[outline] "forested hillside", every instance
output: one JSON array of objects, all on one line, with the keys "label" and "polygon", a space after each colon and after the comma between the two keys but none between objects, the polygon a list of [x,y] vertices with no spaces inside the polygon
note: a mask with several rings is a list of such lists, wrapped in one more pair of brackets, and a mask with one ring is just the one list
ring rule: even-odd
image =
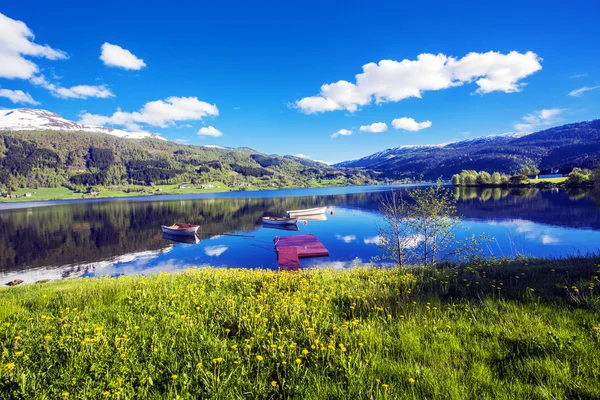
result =
[{"label": "forested hillside", "polygon": [[217,181],[230,185],[251,184],[258,187],[305,186],[316,180],[347,180],[351,183],[370,183],[375,176],[371,172],[352,170],[343,170],[320,163],[292,156],[265,155],[248,148],[236,149],[186,145],[154,139],[134,140],[121,138],[99,133],[87,133],[52,131],[0,131],[0,189],[15,190],[20,187],[36,188],[65,186],[75,190],[98,185],[102,186],[175,184],[187,182],[198,184]]},{"label": "forested hillside", "polygon": [[442,145],[404,146],[390,149],[356,160],[342,162],[335,165],[340,167],[363,168],[376,170],[392,178],[417,178],[421,176],[430,179],[435,179],[441,176],[447,179],[463,170],[484,170],[512,174],[516,172],[524,165],[534,165],[543,170],[557,169],[561,172],[570,172],[574,167],[593,169],[600,161],[600,120],[569,124],[530,134],[518,134],[496,135]]}]

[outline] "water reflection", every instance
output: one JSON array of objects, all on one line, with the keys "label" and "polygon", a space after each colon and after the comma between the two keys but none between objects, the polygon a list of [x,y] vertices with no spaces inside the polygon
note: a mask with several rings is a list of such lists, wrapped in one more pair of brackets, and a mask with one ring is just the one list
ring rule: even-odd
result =
[{"label": "water reflection", "polygon": [[[347,267],[357,262],[367,263],[380,254],[377,246],[378,202],[389,188],[376,187],[371,189],[357,188],[310,190],[277,191],[276,195],[293,197],[259,197],[254,193],[250,198],[228,195],[222,198],[180,200],[171,196],[169,201],[117,201],[64,204],[46,207],[0,211],[0,278],[7,281],[11,278],[24,277],[29,280],[108,273],[113,275],[177,269],[195,265],[277,268],[272,237],[314,232],[330,251],[331,256],[324,259],[302,260],[302,266],[325,265],[335,268]],[[530,254],[535,255],[555,255],[577,251],[593,251],[600,242],[600,197],[597,193],[582,191],[568,192],[536,189],[476,188],[452,188],[452,193],[458,200],[457,211],[467,219],[465,234],[489,232],[497,239],[486,252],[498,255]],[[336,213],[320,216],[322,220],[304,219],[292,227],[263,226],[261,220],[264,215],[285,215],[286,210],[319,207],[327,206]],[[166,236],[160,230],[160,224],[182,221],[201,224],[201,239]]]}]

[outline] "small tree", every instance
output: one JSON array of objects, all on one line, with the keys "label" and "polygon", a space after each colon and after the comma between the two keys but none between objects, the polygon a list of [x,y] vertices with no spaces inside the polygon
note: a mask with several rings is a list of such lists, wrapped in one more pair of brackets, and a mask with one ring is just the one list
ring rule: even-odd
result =
[{"label": "small tree", "polygon": [[382,214],[385,223],[378,227],[378,245],[381,250],[400,267],[404,266],[406,262],[407,252],[407,246],[408,226],[405,219],[406,208],[406,204],[400,193],[393,191],[381,200],[379,208]]},{"label": "small tree", "polygon": [[491,180],[494,185],[500,185],[502,182],[501,176],[499,172],[494,172],[491,177]]},{"label": "small tree", "polygon": [[571,186],[575,186],[580,185],[585,182],[589,181],[589,176],[584,174],[582,170],[578,168],[575,168],[569,175],[567,180],[567,184]]},{"label": "small tree", "polygon": [[434,264],[453,256],[459,259],[471,257],[480,251],[480,245],[483,240],[487,240],[487,235],[460,240],[456,240],[455,233],[462,226],[461,218],[456,215],[456,201],[438,181],[437,185],[422,189],[415,189],[409,192],[411,202],[406,201],[401,197],[395,197],[382,201],[380,208],[385,222],[384,228],[379,230],[379,238],[380,247],[387,256],[402,266],[408,261],[415,261],[427,265]]},{"label": "small tree", "polygon": [[488,172],[484,171],[480,171],[477,176],[477,184],[480,185],[484,185],[491,184],[492,182],[492,178]]},{"label": "small tree", "polygon": [[458,174],[454,174],[456,175],[453,175],[451,181],[454,186],[458,186],[462,185],[461,178],[462,177]]},{"label": "small tree", "polygon": [[510,178],[510,183],[513,184],[518,185],[526,183],[528,181],[528,177],[526,175],[520,174],[518,174],[511,177]]}]

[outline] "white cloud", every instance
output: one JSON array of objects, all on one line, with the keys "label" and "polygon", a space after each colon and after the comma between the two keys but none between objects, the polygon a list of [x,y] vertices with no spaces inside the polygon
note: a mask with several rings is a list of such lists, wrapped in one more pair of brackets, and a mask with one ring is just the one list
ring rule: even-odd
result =
[{"label": "white cloud", "polygon": [[301,153],[299,154],[294,154],[293,156],[304,159],[310,159],[311,157],[307,155]]},{"label": "white cloud", "polygon": [[354,235],[347,235],[343,236],[343,235],[336,234],[336,238],[339,240],[343,241],[346,243],[350,243],[356,240],[356,236]]},{"label": "white cloud", "polygon": [[228,250],[227,246],[220,245],[218,246],[209,246],[205,247],[205,254],[212,257],[214,256],[218,257]]},{"label": "white cloud", "polygon": [[68,88],[62,87],[47,80],[44,75],[31,77],[30,82],[35,85],[40,86],[48,90],[53,96],[65,99],[69,98],[84,99],[92,97],[97,98],[107,98],[114,97],[114,95],[106,85],[79,85]]},{"label": "white cloud", "polygon": [[578,74],[574,74],[569,77],[571,78],[578,78],[587,77],[588,75],[588,73],[582,73]]},{"label": "white cloud", "polygon": [[210,127],[203,127],[198,131],[198,135],[203,136],[219,137],[223,135],[220,131],[212,126],[208,126]]},{"label": "white cloud", "polygon": [[0,97],[6,98],[10,100],[14,103],[22,103],[36,105],[41,104],[34,100],[31,95],[20,90],[0,89]]},{"label": "white cloud", "polygon": [[421,98],[424,91],[441,90],[474,82],[478,86],[476,93],[483,94],[498,91],[509,93],[520,91],[524,84],[521,80],[541,69],[541,58],[533,52],[521,53],[515,51],[505,54],[491,51],[486,53],[470,53],[460,59],[440,54],[420,54],[416,60],[382,60],[378,63],[369,63],[363,66],[363,73],[356,75],[356,83],[341,80],[334,83],[322,85],[319,95],[303,98],[295,102],[295,107],[307,114],[339,110],[355,111],[361,106],[369,105],[375,98],[375,103],[397,102],[410,97]]},{"label": "white cloud", "polygon": [[143,60],[138,58],[129,51],[117,45],[115,45],[105,42],[102,46],[100,60],[102,60],[105,65],[131,70],[139,70],[146,66]]},{"label": "white cloud", "polygon": [[364,240],[363,240],[365,244],[375,244],[379,245],[379,244],[383,243],[383,237],[379,235],[376,236],[367,238],[364,238]]},{"label": "white cloud", "polygon": [[417,122],[412,118],[401,117],[403,118],[397,118],[392,121],[392,126],[396,129],[401,129],[414,132],[431,127],[432,126],[432,122],[428,120],[423,122]]},{"label": "white cloud", "polygon": [[336,132],[335,132],[330,136],[333,138],[335,138],[339,136],[348,136],[352,134],[352,130],[345,129],[341,129]]},{"label": "white cloud", "polygon": [[559,115],[565,111],[565,109],[552,108],[554,109],[544,109],[537,111],[532,114],[528,114],[523,117],[523,121],[519,122],[514,125],[515,129],[522,132],[530,132],[535,129],[541,127],[553,124],[560,121]]},{"label": "white cloud", "polygon": [[170,97],[165,100],[159,100],[146,103],[140,111],[132,112],[124,112],[119,109],[110,116],[104,116],[82,112],[80,115],[80,123],[92,125],[118,125],[130,127],[136,124],[145,124],[153,126],[168,127],[178,121],[183,121],[200,120],[207,116],[219,116],[219,111],[217,106],[199,100],[195,97]]},{"label": "white cloud", "polygon": [[188,140],[186,139],[177,138],[179,139],[175,139],[175,142],[179,144],[184,144],[188,143]]},{"label": "white cloud", "polygon": [[600,86],[597,86],[589,87],[586,86],[572,91],[569,94],[569,96],[577,97],[581,97],[583,94],[585,92],[593,90],[598,89],[600,88]]},{"label": "white cloud", "polygon": [[542,235],[540,239],[542,244],[547,245],[557,244],[560,243],[560,239],[557,238],[547,234],[543,235]]},{"label": "white cloud", "polygon": [[386,123],[382,122],[378,122],[368,125],[360,126],[359,130],[362,132],[378,133],[387,131],[388,127]]},{"label": "white cloud", "polygon": [[67,54],[63,51],[54,49],[47,45],[40,45],[33,42],[35,36],[23,21],[14,20],[0,13],[0,77],[11,79],[29,79],[39,71],[38,65],[25,58],[25,56],[46,58],[52,60],[64,59],[68,58]]}]

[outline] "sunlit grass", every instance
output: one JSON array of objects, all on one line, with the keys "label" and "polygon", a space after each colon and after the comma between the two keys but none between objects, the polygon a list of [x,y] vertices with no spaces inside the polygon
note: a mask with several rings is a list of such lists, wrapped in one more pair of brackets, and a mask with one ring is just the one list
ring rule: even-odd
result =
[{"label": "sunlit grass", "polygon": [[534,184],[535,184],[544,182],[558,184],[558,183],[562,183],[567,181],[568,177],[557,177],[553,178],[547,178],[529,179],[528,182]]},{"label": "sunlit grass", "polygon": [[600,398],[600,304],[599,259],[575,258],[556,261],[531,260],[503,261],[437,269],[389,270],[365,268],[343,272],[317,270],[288,273],[244,270],[196,269],[173,275],[68,280],[0,290],[0,396],[4,398],[135,398],[378,398]]}]

